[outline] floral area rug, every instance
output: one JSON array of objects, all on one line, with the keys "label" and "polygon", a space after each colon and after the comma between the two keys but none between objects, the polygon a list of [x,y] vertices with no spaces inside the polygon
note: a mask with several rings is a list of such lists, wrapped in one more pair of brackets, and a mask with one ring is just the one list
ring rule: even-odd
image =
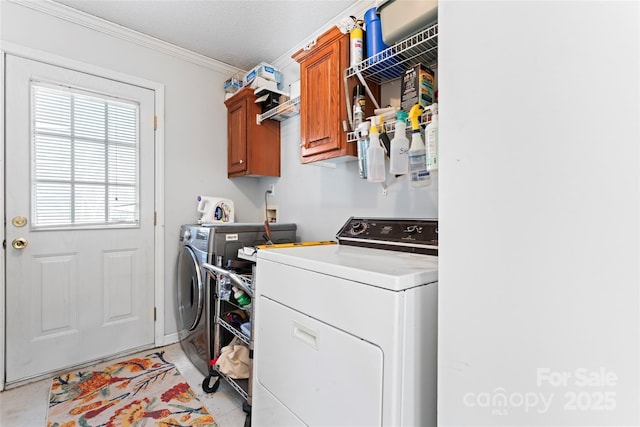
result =
[{"label": "floral area rug", "polygon": [[81,371],[54,377],[51,387],[47,420],[47,427],[176,427],[199,426],[217,427],[214,420],[174,365],[164,359],[164,352],[156,352],[144,358],[134,358],[105,367],[102,371]]}]

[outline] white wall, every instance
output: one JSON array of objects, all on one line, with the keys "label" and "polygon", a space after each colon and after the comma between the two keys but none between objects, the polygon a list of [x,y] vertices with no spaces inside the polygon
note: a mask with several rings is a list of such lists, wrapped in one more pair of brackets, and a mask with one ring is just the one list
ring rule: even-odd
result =
[{"label": "white wall", "polygon": [[164,222],[165,268],[165,331],[168,335],[177,330],[175,308],[176,270],[179,228],[182,223],[193,223],[197,221],[196,197],[200,194],[228,197],[234,200],[237,212],[237,220],[247,222],[263,220],[260,198],[255,179],[228,180],[226,176],[227,153],[226,146],[226,110],[224,104],[223,81],[238,70],[205,58],[196,58],[192,62],[151,47],[144,46],[49,15],[22,5],[2,0],[0,4],[1,12],[1,41],[14,44],[163,84],[165,88],[164,147],[164,181],[165,186],[164,205],[160,207]]},{"label": "white wall", "polygon": [[[299,164],[299,115],[282,123],[282,155],[281,178],[237,178],[229,181],[226,176],[226,110],[224,106],[223,81],[237,70],[202,57],[193,62],[154,48],[154,44],[143,45],[52,16],[22,4],[1,0],[1,41],[15,44],[160,83],[165,85],[165,172],[164,226],[165,230],[165,333],[176,332],[175,290],[179,227],[184,223],[193,223],[197,218],[195,197],[200,194],[228,197],[235,202],[237,222],[261,222],[264,218],[264,193],[268,183],[276,182],[276,195],[268,202],[279,207],[279,222],[297,223],[299,240],[330,240],[350,216],[437,217],[437,173],[431,188],[415,190],[410,189],[405,177],[391,185],[386,196],[382,196],[382,186],[359,179],[356,162],[337,165],[335,169]],[[286,84],[299,79],[299,66],[287,54],[276,63],[284,69]],[[306,44],[308,40],[292,41],[292,52]],[[363,10],[374,5],[370,0],[355,6]]]},{"label": "white wall", "polygon": [[[363,217],[438,218],[438,171],[432,173],[432,184],[426,188],[412,189],[406,175],[396,180],[387,174],[388,189],[385,196],[381,184],[368,182],[359,178],[357,161],[336,164],[334,168],[309,164],[304,165],[300,163],[300,115],[284,121],[281,125],[282,174],[280,178],[261,178],[260,191],[265,192],[268,183],[276,182],[276,194],[269,202],[278,206],[279,222],[296,222],[298,226],[298,233],[301,240],[321,240],[334,239],[336,233],[350,216]],[[317,34],[322,32],[324,28],[318,30],[306,40],[301,41],[286,55],[273,63],[283,70],[285,78],[284,86],[300,78],[299,64],[290,58],[291,54],[306,44]],[[362,2],[357,8],[344,15],[362,16],[362,11],[373,6],[374,2]],[[397,87],[397,97],[401,96]],[[335,25],[336,20],[329,25]]]},{"label": "white wall", "polygon": [[[440,179],[439,426],[501,426],[640,425],[639,405],[639,305],[640,137],[639,76],[640,42],[638,2],[443,1],[439,7],[440,135]],[[586,374],[595,380],[588,385],[582,381]]]}]

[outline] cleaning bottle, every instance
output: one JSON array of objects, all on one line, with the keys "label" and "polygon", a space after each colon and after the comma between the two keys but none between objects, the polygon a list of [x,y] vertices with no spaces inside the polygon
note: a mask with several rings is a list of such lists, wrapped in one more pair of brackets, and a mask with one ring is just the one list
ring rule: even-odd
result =
[{"label": "cleaning bottle", "polygon": [[245,307],[249,305],[251,302],[251,298],[241,289],[235,288],[237,287],[232,287],[233,293],[234,291],[234,296],[236,300],[241,307]]},{"label": "cleaning bottle", "polygon": [[364,29],[363,31],[364,21],[362,20],[355,20],[356,17],[352,17],[355,21],[355,26],[350,32],[350,66],[354,66],[360,62],[364,59]]},{"label": "cleaning bottle", "polygon": [[428,171],[433,171],[438,169],[438,104],[434,103],[428,107],[431,111],[432,115],[431,120],[427,125],[425,129],[426,149],[426,162]]},{"label": "cleaning bottle", "polygon": [[368,136],[370,124],[367,120],[358,126],[359,136],[357,142],[357,150],[358,158],[359,174],[360,178],[365,179],[367,178],[367,160],[366,156],[370,141]]},{"label": "cleaning bottle", "polygon": [[384,150],[381,146],[379,138],[379,133],[376,124],[377,117],[371,117],[371,124],[369,136],[369,145],[366,156],[367,160],[367,180],[370,182],[384,182],[386,177],[385,174],[385,157]]},{"label": "cleaning bottle", "polygon": [[399,111],[396,115],[396,121],[394,137],[391,141],[390,154],[390,165],[389,170],[390,174],[399,175],[407,174],[409,170],[409,141],[406,135],[406,123],[407,113],[404,111]]},{"label": "cleaning bottle", "polygon": [[409,151],[409,163],[411,175],[411,183],[413,187],[422,187],[430,185],[430,174],[426,167],[426,148],[420,134],[420,119],[422,112],[422,108],[420,104],[416,104],[411,109],[409,115],[412,126],[412,134],[411,145]]}]

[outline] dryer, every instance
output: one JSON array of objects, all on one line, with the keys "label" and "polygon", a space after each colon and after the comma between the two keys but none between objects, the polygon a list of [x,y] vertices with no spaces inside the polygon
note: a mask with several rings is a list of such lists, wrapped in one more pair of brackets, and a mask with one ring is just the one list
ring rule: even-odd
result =
[{"label": "dryer", "polygon": [[[184,352],[203,375],[209,375],[209,362],[213,357],[214,343],[213,343],[215,283],[211,283],[213,279],[205,273],[201,266],[205,263],[226,267],[228,261],[235,260],[239,249],[266,243],[264,224],[254,223],[227,223],[202,225],[188,224],[182,226],[180,232],[180,249],[178,259],[177,298],[178,336]],[[270,230],[272,243],[287,243],[296,242],[296,224],[270,224]]]},{"label": "dryer", "polygon": [[259,250],[256,281],[259,285],[256,290],[252,421],[261,427],[306,426],[436,426],[437,296],[438,265],[437,252],[437,220],[357,219],[352,217],[338,234],[339,245]]}]

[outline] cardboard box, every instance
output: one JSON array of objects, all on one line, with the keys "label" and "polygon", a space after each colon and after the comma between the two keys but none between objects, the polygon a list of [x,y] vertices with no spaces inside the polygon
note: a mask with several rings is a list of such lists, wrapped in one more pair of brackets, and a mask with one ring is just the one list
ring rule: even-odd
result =
[{"label": "cardboard box", "polygon": [[247,85],[249,84],[257,77],[276,82],[279,89],[282,82],[282,74],[280,70],[276,68],[269,64],[262,62],[255,67],[246,74],[244,78],[244,84]]},{"label": "cardboard box", "polygon": [[232,94],[236,92],[243,87],[243,84],[241,80],[235,77],[232,77],[226,81],[224,85],[224,89],[226,93],[230,93]]},{"label": "cardboard box", "polygon": [[408,113],[415,104],[419,103],[424,107],[430,105],[435,101],[434,97],[435,87],[435,74],[433,71],[421,64],[418,64],[413,67],[405,70],[402,78],[401,89],[401,108]]}]

